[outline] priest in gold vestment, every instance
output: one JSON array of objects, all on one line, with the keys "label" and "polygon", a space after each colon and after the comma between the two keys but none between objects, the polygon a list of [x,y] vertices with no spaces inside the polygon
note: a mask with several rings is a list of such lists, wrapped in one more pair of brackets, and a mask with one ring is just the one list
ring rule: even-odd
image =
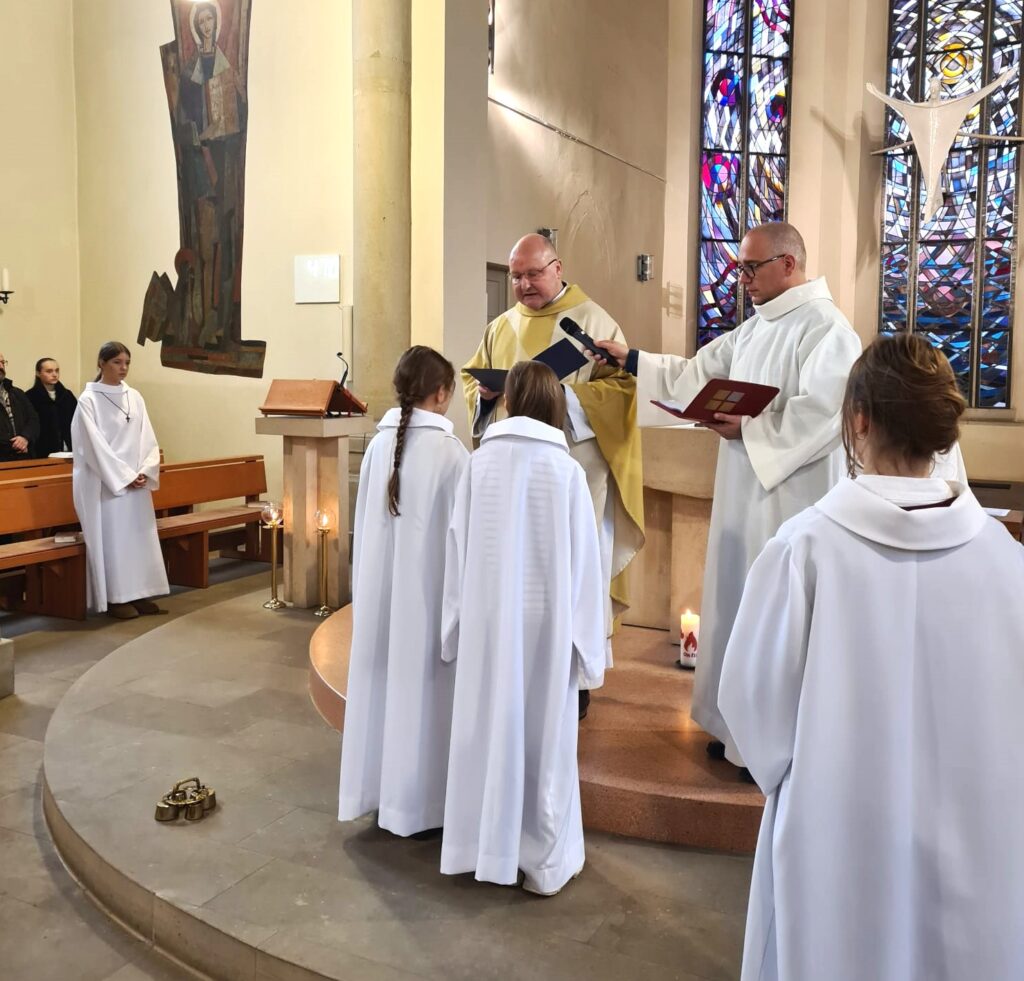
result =
[{"label": "priest in gold vestment", "polygon": [[[606,627],[610,638],[613,620],[629,606],[624,571],[644,542],[643,521],[641,445],[636,423],[636,380],[619,370],[591,362],[562,381],[568,404],[566,435],[571,455],[583,466],[594,505],[601,546],[602,571],[607,588]],[[562,265],[550,240],[535,233],[522,238],[513,249],[509,259],[510,276],[517,304],[487,325],[480,347],[465,367],[509,369],[518,361],[532,358],[567,335],[558,324],[567,315],[595,340],[625,341],[619,325],[577,285],[562,282]],[[464,369],[462,376],[474,440],[479,440],[490,423],[504,417],[501,394],[480,386]]]}]

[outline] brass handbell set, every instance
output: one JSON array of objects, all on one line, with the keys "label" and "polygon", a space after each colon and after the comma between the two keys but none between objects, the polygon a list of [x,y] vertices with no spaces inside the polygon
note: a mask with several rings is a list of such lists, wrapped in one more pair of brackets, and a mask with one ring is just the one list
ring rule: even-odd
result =
[{"label": "brass handbell set", "polygon": [[158,822],[171,822],[183,815],[186,821],[198,821],[216,808],[216,795],[214,790],[202,784],[197,776],[177,782],[171,791],[164,795],[156,805],[155,818]]}]

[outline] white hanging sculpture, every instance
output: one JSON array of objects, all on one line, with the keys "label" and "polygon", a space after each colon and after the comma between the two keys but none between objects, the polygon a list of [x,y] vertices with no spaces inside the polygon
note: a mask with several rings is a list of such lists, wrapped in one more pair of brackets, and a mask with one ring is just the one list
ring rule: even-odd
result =
[{"label": "white hanging sculpture", "polygon": [[909,126],[911,140],[875,151],[873,155],[884,154],[913,145],[918,157],[927,194],[921,220],[927,222],[934,218],[942,205],[941,174],[955,139],[961,135],[981,141],[1020,142],[1023,138],[967,132],[961,129],[964,120],[972,108],[1016,73],[1016,69],[1012,69],[976,92],[950,99],[941,99],[941,80],[935,77],[930,81],[928,101],[912,102],[895,99],[882,93],[871,82],[866,85],[867,91],[900,114]]}]

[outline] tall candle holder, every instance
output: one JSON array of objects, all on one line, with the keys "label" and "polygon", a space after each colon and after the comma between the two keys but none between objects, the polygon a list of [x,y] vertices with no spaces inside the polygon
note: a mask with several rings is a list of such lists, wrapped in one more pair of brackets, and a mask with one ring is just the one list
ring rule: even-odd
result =
[{"label": "tall candle holder", "polygon": [[315,514],[315,522],[318,540],[319,599],[321,604],[314,612],[315,616],[322,618],[329,616],[335,611],[327,605],[328,577],[326,546],[326,540],[333,521],[333,516],[329,509],[318,509]]},{"label": "tall candle holder", "polygon": [[261,511],[261,517],[265,527],[270,530],[271,538],[271,598],[263,604],[264,609],[277,610],[283,608],[286,604],[277,597],[277,552],[278,530],[283,523],[283,510],[280,504],[273,502],[268,502]]}]

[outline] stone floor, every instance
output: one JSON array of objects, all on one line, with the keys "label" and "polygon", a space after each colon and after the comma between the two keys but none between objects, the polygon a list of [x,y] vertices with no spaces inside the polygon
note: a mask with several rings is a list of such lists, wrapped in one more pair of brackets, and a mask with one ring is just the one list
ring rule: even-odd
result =
[{"label": "stone floor", "polygon": [[16,638],[16,694],[0,701],[0,977],[7,981],[181,981],[194,977],[115,924],[90,901],[60,863],[43,819],[40,794],[43,739],[50,716],[67,689],[94,664],[125,643],[180,616],[254,588],[262,579],[252,575],[261,566],[226,562],[212,569],[212,587],[205,591],[180,591],[160,603],[168,609],[167,616],[141,618],[123,623],[97,616],[83,623],[0,614],[0,630],[5,638]]},{"label": "stone floor", "polygon": [[[73,716],[64,705],[46,755],[52,790],[67,817],[101,851],[115,852],[125,871],[199,919],[235,930],[248,944],[336,978],[726,979],[738,976],[750,859],[588,833],[586,870],[559,897],[549,900],[438,873],[439,840],[399,840],[379,831],[369,819],[344,826],[335,821],[338,739],[321,721],[302,690],[311,617],[297,612],[281,613],[271,629],[251,594],[264,580],[250,577],[171,597],[168,616],[121,624],[104,619],[25,632],[17,641],[18,695],[0,703],[0,976],[7,980],[175,978],[186,976],[110,924],[85,898],[58,862],[42,824],[37,783],[43,734],[54,706],[74,681],[106,653],[125,647],[75,689]],[[202,775],[224,793],[225,806],[215,816],[194,826],[158,826],[147,814],[166,781],[165,752],[182,761],[205,745]],[[141,815],[137,828],[113,815]],[[140,636],[152,627],[167,627],[148,639]],[[18,626],[4,622],[7,637]]]}]

